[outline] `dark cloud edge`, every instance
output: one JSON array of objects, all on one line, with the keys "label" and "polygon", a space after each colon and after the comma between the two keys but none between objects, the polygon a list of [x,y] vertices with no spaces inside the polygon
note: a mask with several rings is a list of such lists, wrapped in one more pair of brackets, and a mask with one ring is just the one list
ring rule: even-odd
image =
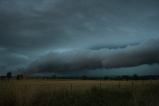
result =
[{"label": "dark cloud edge", "polygon": [[25,70],[25,73],[31,73],[29,74],[36,73],[55,72],[57,73],[74,71],[89,70],[104,68],[107,69],[132,67],[147,64],[151,65],[154,64],[159,64],[159,39],[152,39],[150,40],[138,45],[132,45],[128,46],[125,48],[117,49],[113,50],[107,49],[94,50],[88,49],[80,49],[70,50],[62,52],[53,51],[49,53],[46,55],[40,57],[29,65]]}]

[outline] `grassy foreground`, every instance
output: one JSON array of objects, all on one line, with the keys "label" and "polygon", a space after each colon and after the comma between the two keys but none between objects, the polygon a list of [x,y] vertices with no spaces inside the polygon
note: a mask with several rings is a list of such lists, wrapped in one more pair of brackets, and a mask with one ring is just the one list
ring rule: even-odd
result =
[{"label": "grassy foreground", "polygon": [[95,80],[8,80],[2,80],[4,81],[0,81],[0,106],[159,106],[159,81],[157,80],[137,81],[115,81],[101,80],[103,81]]}]

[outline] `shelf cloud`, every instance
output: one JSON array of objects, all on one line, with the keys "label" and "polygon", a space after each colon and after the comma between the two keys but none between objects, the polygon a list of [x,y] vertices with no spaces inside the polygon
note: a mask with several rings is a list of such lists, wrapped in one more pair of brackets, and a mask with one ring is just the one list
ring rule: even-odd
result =
[{"label": "shelf cloud", "polygon": [[132,46],[131,45],[126,47],[127,48],[116,49],[112,49],[114,50],[104,48],[99,50],[83,49],[69,50],[53,51],[49,53],[46,55],[42,56],[31,64],[28,68],[28,71],[31,72],[35,73],[40,72],[54,72],[73,71],[78,71],[82,70],[106,68],[108,69],[113,68],[117,68],[130,67],[142,65],[147,64],[154,64],[159,63],[159,39],[155,40],[153,40],[147,41],[138,45]]}]

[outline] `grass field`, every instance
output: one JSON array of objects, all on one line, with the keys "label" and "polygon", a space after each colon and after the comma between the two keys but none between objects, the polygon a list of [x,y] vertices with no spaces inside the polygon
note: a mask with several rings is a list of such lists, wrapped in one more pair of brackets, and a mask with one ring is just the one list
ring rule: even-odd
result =
[{"label": "grass field", "polygon": [[0,106],[159,106],[159,81],[157,80],[134,81],[126,81],[98,80],[41,80],[39,79],[35,80],[31,79],[29,80],[1,80],[0,83]]}]

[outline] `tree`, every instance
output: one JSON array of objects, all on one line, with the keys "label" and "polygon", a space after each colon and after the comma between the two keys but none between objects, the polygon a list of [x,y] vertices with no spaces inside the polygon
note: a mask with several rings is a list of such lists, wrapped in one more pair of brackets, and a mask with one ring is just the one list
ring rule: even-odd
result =
[{"label": "tree", "polygon": [[23,75],[22,74],[18,74],[16,78],[18,80],[19,80],[23,79]]},{"label": "tree", "polygon": [[12,78],[12,73],[10,72],[9,71],[6,75],[7,78],[10,79]]},{"label": "tree", "polygon": [[51,77],[52,79],[56,79],[58,77],[56,75],[52,75]]},{"label": "tree", "polygon": [[89,78],[85,75],[84,75],[82,76],[81,77],[82,80],[87,80]]},{"label": "tree", "polygon": [[139,78],[137,74],[134,74],[133,77],[134,80],[137,80]]}]

